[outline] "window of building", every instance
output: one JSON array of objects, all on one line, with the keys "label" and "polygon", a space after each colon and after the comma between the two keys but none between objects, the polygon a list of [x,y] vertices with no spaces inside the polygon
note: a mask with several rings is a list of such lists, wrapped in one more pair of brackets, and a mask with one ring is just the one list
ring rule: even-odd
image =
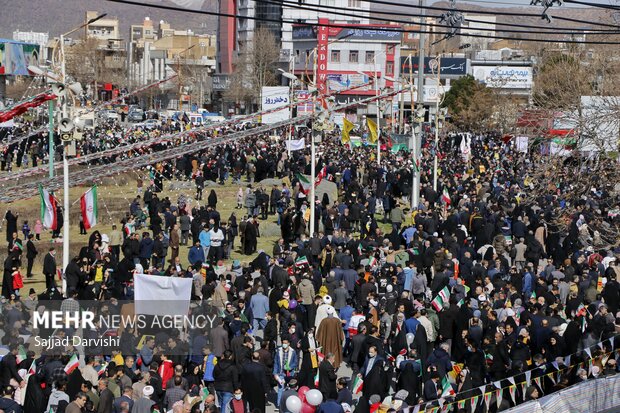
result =
[{"label": "window of building", "polygon": [[352,63],[358,63],[359,59],[359,52],[356,50],[353,50],[349,51],[349,62]]},{"label": "window of building", "polygon": [[387,62],[386,67],[386,72],[389,74],[393,74],[394,72],[394,63],[392,62]]},{"label": "window of building", "polygon": [[348,0],[348,7],[351,8],[361,8],[361,0]]},{"label": "window of building", "polygon": [[338,50],[332,50],[331,53],[331,62],[336,63],[340,63],[340,51]]},{"label": "window of building", "polygon": [[368,64],[374,63],[374,59],[375,55],[374,51],[366,51],[365,56],[365,63]]}]

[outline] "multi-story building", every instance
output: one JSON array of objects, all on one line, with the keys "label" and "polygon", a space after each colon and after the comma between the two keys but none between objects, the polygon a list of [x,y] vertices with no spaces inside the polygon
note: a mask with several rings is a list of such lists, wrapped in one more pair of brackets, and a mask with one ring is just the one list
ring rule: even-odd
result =
[{"label": "multi-story building", "polygon": [[[114,41],[120,38],[120,25],[117,17],[108,17],[106,16],[85,27],[85,31],[86,37],[98,39],[102,41],[106,41],[110,40]],[[95,11],[87,11],[85,18],[87,22],[101,14]]]},{"label": "multi-story building", "polygon": [[[399,26],[373,25],[360,26],[356,24],[338,28],[320,26],[317,30],[312,27],[300,25],[292,27],[294,73],[306,83],[314,83],[320,93],[334,95],[337,103],[349,102],[369,97],[376,93],[372,79],[378,78],[378,85],[380,89],[395,87],[393,80],[399,76],[401,32],[396,30]],[[365,106],[360,106],[357,110],[357,114],[368,114],[374,117],[376,112],[375,103]],[[316,71],[317,78],[313,79]],[[332,22],[320,21],[324,23]]]},{"label": "multi-story building", "polygon": [[160,96],[156,99],[161,107],[172,105],[178,107],[180,101],[194,102],[200,106],[204,103],[209,90],[207,76],[215,71],[216,36],[212,35],[195,34],[190,30],[176,30],[164,21],[160,21],[157,28],[148,16],[141,25],[131,25],[129,52],[130,58],[128,67],[130,83],[133,88],[161,81],[177,74],[177,78],[159,86],[157,92]]}]

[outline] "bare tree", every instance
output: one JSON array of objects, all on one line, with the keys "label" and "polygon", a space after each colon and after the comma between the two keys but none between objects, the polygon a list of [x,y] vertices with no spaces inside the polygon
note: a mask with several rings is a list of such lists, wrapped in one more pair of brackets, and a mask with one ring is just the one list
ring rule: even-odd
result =
[{"label": "bare tree", "polygon": [[66,67],[66,73],[77,81],[84,85],[92,84],[97,79],[97,68],[98,62],[97,50],[99,43],[98,39],[89,38],[65,48],[66,58],[65,57]]},{"label": "bare tree", "polygon": [[250,103],[256,100],[260,95],[263,86],[272,86],[277,85],[276,63],[280,54],[280,48],[276,39],[272,32],[265,28],[259,28],[254,33],[253,41],[240,50],[231,79],[231,84],[229,89],[224,96],[228,101]]}]

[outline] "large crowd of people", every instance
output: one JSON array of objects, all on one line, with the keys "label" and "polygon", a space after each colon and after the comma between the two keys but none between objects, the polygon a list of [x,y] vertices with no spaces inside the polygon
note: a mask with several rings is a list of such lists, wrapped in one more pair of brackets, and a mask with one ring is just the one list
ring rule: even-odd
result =
[{"label": "large crowd of people", "polygon": [[[60,267],[54,249],[44,252],[45,291],[26,290],[20,285],[22,258],[29,262],[26,277],[32,276],[30,260],[37,254],[37,230],[23,232],[23,221],[9,210],[6,215],[8,255],[4,263],[2,319],[6,352],[0,364],[0,412],[188,412],[257,413],[272,409],[293,413],[336,413],[443,409],[453,412],[497,412],[583,381],[616,374],[618,357],[614,339],[620,326],[620,271],[617,242],[611,231],[618,223],[618,196],[611,181],[593,180],[591,191],[576,192],[575,172],[588,174],[588,164],[564,163],[550,176],[540,172],[543,162],[535,152],[519,152],[512,141],[495,135],[456,134],[443,137],[440,151],[425,142],[420,166],[421,186],[419,205],[410,206],[412,178],[417,163],[408,152],[384,150],[379,165],[370,146],[346,148],[337,135],[326,136],[319,148],[317,170],[337,187],[337,198],[326,193],[312,201],[298,178],[310,172],[309,148],[288,153],[283,142],[262,135],[226,144],[148,167],[149,178],[128,207],[127,215],[108,232],[91,231],[88,242],[65,270],[66,291],[61,294],[57,274]],[[137,329],[122,330],[120,346],[113,348],[54,348],[36,355],[29,336],[64,335],[63,331],[33,331],[31,313],[57,304],[64,310],[88,306],[98,314],[121,313],[120,302],[134,298],[133,276],[137,273],[193,279],[191,311],[214,315],[213,328],[145,335]],[[258,249],[258,238],[269,220],[280,227],[280,238],[268,250]],[[181,188],[176,199],[160,196],[165,179],[191,180],[196,192]],[[218,199],[233,181],[237,207],[230,216],[222,216]],[[438,153],[440,170],[437,190],[433,188],[432,156]],[[74,354],[79,354],[79,368],[66,372]],[[247,263],[232,257],[235,250],[249,258]],[[315,211],[314,233],[309,232],[312,207]]]}]

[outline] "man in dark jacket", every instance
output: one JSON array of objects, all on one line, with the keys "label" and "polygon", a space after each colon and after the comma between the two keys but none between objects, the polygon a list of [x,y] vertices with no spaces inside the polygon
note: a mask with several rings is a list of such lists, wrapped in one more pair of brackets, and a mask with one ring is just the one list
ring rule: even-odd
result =
[{"label": "man in dark jacket", "polygon": [[97,413],[113,413],[113,408],[114,396],[111,390],[108,389],[108,378],[103,378],[99,380],[98,388],[99,386],[99,396],[100,398]]},{"label": "man in dark jacket", "polygon": [[18,373],[16,356],[17,356],[19,347],[17,343],[13,343],[9,345],[9,353],[4,356],[0,363],[0,385],[5,386],[10,386],[10,380],[13,379],[21,385],[25,383],[21,377]]},{"label": "man in dark jacket", "polygon": [[46,290],[51,288],[56,287],[55,280],[56,270],[56,262],[55,258],[56,252],[54,247],[50,247],[48,254],[44,257],[43,272],[45,276],[46,286]]},{"label": "man in dark jacket", "polygon": [[222,359],[217,364],[214,369],[213,375],[215,380],[214,385],[219,403],[223,413],[231,413],[224,411],[226,405],[227,407],[233,396],[234,389],[239,387],[238,379],[239,375],[235,364],[232,359],[232,353],[229,349],[223,352]]},{"label": "man in dark jacket", "polygon": [[27,278],[31,278],[33,276],[32,271],[34,260],[38,254],[36,247],[33,241],[34,237],[34,234],[28,234],[28,240],[26,244],[26,250],[27,250],[26,254],[27,262],[27,272],[26,274]]},{"label": "man in dark jacket", "polygon": [[319,390],[323,395],[323,400],[336,399],[337,395],[336,383],[337,377],[336,371],[334,367],[335,357],[334,353],[328,353],[325,359],[320,363],[319,368]]},{"label": "man in dark jacket", "polygon": [[501,332],[495,332],[495,345],[491,352],[493,363],[490,368],[490,372],[493,380],[501,380],[506,376],[510,362],[508,354],[508,350],[502,334]]},{"label": "man in dark jacket", "polygon": [[243,398],[248,403],[251,410],[258,409],[261,413],[265,413],[266,398],[266,394],[269,390],[269,386],[265,372],[265,367],[259,362],[260,356],[258,352],[254,352],[252,355],[251,361],[243,365],[241,372],[241,388],[243,391]]}]

